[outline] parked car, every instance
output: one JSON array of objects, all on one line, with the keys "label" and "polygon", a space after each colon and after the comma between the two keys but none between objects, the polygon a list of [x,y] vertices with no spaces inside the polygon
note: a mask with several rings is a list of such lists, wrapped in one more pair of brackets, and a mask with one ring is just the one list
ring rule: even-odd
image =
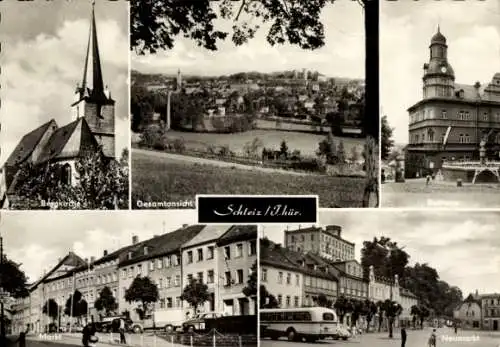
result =
[{"label": "parked car", "polygon": [[205,320],[208,319],[212,319],[219,318],[224,316],[224,314],[219,312],[209,312],[205,313],[200,313],[196,315],[191,319],[189,319],[182,324],[182,331],[191,333],[197,331],[204,331],[205,329]]}]

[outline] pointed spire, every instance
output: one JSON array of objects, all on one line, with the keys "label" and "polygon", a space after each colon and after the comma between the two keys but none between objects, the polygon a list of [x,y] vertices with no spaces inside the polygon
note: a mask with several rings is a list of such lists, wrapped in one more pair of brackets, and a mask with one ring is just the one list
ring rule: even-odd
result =
[{"label": "pointed spire", "polygon": [[[92,12],[88,43],[84,68],[84,72],[81,89],[81,97],[87,96],[87,90],[90,97],[98,99],[105,99],[104,87],[99,50],[98,43],[95,15],[95,1],[92,2]],[[91,82],[91,86],[87,84]]]}]

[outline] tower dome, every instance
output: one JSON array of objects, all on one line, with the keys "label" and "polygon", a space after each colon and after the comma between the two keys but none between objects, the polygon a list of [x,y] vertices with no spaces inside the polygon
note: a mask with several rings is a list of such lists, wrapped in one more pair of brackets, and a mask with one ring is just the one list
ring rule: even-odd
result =
[{"label": "tower dome", "polygon": [[432,37],[431,41],[431,45],[434,44],[446,44],[446,39],[444,35],[440,32],[440,29],[438,25],[438,30],[436,34]]}]

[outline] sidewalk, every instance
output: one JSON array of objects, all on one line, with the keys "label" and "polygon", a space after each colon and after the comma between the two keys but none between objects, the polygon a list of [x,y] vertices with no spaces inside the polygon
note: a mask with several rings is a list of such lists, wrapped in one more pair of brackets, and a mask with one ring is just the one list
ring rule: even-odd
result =
[{"label": "sidewalk", "polygon": [[[99,338],[97,345],[105,347],[116,346],[145,347],[187,347],[183,345],[170,342],[163,338],[152,335],[138,334],[126,334],[126,344],[119,344],[120,339],[118,333],[110,334],[99,333],[95,335]],[[40,341],[58,343],[81,346],[82,344],[82,333],[63,333],[59,334],[44,335],[42,334],[36,335],[32,335],[26,336],[28,340]]]}]

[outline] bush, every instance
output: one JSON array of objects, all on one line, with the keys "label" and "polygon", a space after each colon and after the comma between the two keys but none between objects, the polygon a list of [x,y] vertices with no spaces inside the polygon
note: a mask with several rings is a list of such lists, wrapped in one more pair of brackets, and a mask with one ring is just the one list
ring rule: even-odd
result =
[{"label": "bush", "polygon": [[173,141],[173,149],[177,152],[182,153],[186,150],[186,146],[185,142],[183,138],[178,138]]}]

